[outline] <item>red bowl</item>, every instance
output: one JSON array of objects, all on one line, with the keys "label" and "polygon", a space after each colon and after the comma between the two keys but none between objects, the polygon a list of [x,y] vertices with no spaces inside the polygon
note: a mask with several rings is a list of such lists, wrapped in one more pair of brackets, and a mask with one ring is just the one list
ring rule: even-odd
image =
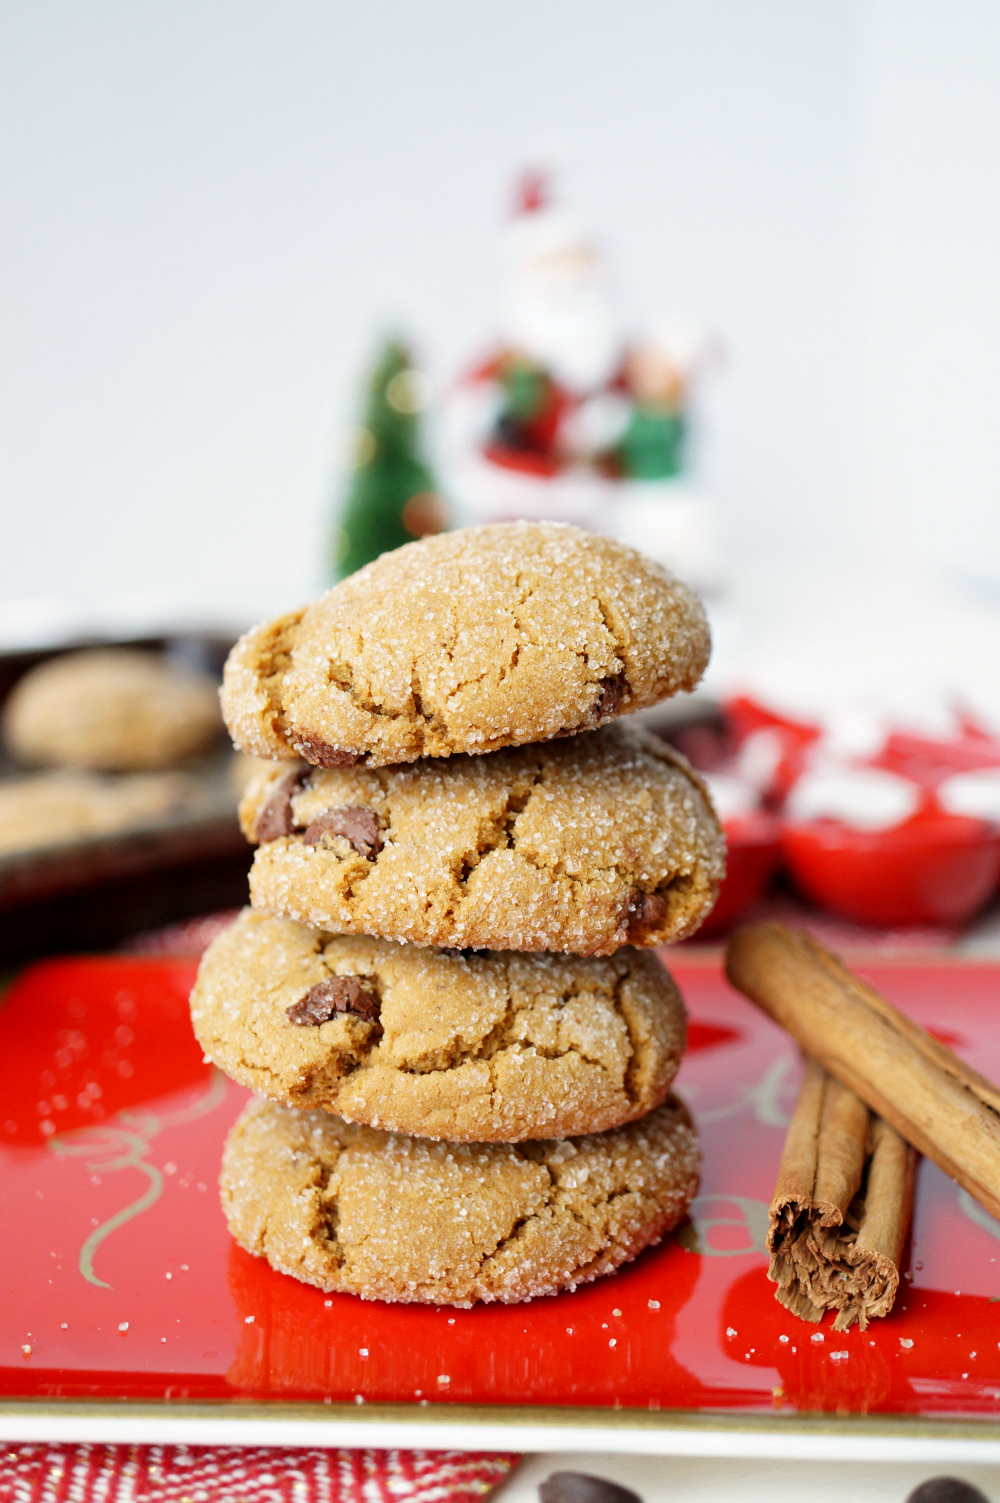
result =
[{"label": "red bowl", "polygon": [[761,897],[778,863],[780,852],[780,827],[778,821],[768,814],[756,813],[727,820],[724,825],[727,841],[727,872],[714,907],[699,929],[698,937],[711,937],[726,931],[742,917]]},{"label": "red bowl", "polygon": [[989,822],[967,817],[922,813],[889,830],[862,831],[829,819],[786,825],[781,840],[782,856],[797,886],[810,900],[845,918],[877,926],[932,924],[957,925],[969,920],[994,893],[1000,874],[1000,830]]}]

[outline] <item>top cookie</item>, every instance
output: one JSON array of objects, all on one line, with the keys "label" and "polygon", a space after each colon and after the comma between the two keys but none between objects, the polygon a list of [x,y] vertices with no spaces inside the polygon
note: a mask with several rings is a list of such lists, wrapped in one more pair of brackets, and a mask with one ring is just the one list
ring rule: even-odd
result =
[{"label": "top cookie", "polygon": [[240,640],[227,662],[222,697],[224,717],[238,749],[272,759],[303,758],[317,766],[379,766],[459,753],[481,753],[588,730],[696,685],[708,661],[711,640],[702,606],[691,590],[641,554],[612,540],[562,524],[521,522],[467,528],[416,542],[384,555],[301,610],[254,629]]},{"label": "top cookie", "polygon": [[205,748],[221,730],[217,691],[212,679],[154,652],[123,648],[102,648],[68,653],[38,665],[18,682],[5,705],[3,739],[13,755],[24,762],[105,771],[133,771],[162,768]]}]

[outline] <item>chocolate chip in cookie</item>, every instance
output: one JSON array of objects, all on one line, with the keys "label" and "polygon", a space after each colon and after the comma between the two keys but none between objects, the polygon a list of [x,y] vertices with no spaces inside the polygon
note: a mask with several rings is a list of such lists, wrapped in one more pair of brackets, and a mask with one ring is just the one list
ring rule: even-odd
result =
[{"label": "chocolate chip in cookie", "polygon": [[359,855],[371,858],[376,857],[382,848],[381,833],[377,816],[370,807],[336,807],[326,811],[311,822],[306,829],[303,838],[306,845],[316,845],[325,835],[343,837]]},{"label": "chocolate chip in cookie", "polygon": [[363,754],[334,747],[314,736],[301,736],[291,741],[298,754],[314,765],[329,768],[354,766],[363,760]]},{"label": "chocolate chip in cookie", "polygon": [[642,1503],[641,1497],[630,1489],[602,1477],[574,1471],[559,1471],[551,1473],[538,1487],[540,1503]]},{"label": "chocolate chip in cookie", "polygon": [[298,1025],[318,1025],[331,1020],[336,1015],[349,1014],[365,1021],[377,1021],[380,1010],[380,1001],[372,991],[366,988],[357,976],[331,977],[316,984],[300,999],[286,1009],[286,1015],[291,1023]]},{"label": "chocolate chip in cookie", "polygon": [[947,1476],[940,1476],[928,1479],[915,1488],[907,1497],[906,1503],[988,1503],[986,1496],[975,1486],[961,1479]]},{"label": "chocolate chip in cookie", "polygon": [[629,694],[629,685],[626,675],[622,672],[613,677],[603,680],[600,686],[601,692],[596,707],[599,722],[602,723],[615,717],[626,702]]},{"label": "chocolate chip in cookie", "polygon": [[646,893],[638,888],[633,888],[630,892],[621,914],[620,927],[624,928],[629,943],[642,943],[646,934],[660,925],[667,911],[667,906],[664,900],[654,893]]},{"label": "chocolate chip in cookie", "polygon": [[307,773],[300,771],[290,773],[280,782],[258,817],[254,833],[257,841],[261,843],[291,835],[296,828],[292,808],[292,800],[306,782]]}]

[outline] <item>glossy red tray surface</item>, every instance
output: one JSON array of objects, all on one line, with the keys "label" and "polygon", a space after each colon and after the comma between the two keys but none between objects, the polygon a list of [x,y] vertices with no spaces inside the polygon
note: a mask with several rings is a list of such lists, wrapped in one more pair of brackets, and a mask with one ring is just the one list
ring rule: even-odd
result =
[{"label": "glossy red tray surface", "polygon": [[[576,1292],[523,1305],[456,1310],[382,1304],[323,1294],[275,1272],[231,1243],[218,1204],[216,1180],[223,1137],[248,1094],[205,1065],[190,1032],[185,1001],[196,969],[191,962],[150,958],[62,959],[33,966],[12,985],[0,1010],[0,1190],[7,1231],[1,1243],[0,1370],[6,1396],[444,1402],[737,1410],[812,1409],[963,1415],[1000,1412],[1000,1227],[931,1164],[922,1163],[904,1286],[892,1317],[844,1336],[796,1321],[775,1302],[762,1252],[766,1213],[800,1067],[788,1038],[726,985],[716,965],[678,955],[671,961],[692,1015],[690,1048],[678,1084],[699,1119],[705,1154],[703,1190],[679,1236],[621,1271]],[[865,967],[873,984],[988,1075],[1000,1075],[1000,966],[942,964]]]}]

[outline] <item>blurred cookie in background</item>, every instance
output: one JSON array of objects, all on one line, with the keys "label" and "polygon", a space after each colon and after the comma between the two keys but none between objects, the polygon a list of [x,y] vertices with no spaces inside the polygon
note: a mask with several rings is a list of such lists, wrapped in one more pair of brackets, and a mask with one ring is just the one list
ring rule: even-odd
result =
[{"label": "blurred cookie in background", "polygon": [[259,774],[266,773],[274,764],[268,759],[260,758],[247,753],[235,751],[230,754],[227,765],[229,786],[238,798],[243,795],[254,778]]},{"label": "blurred cookie in background", "polygon": [[7,751],[22,763],[108,771],[134,771],[165,768],[210,746],[222,726],[216,684],[209,676],[159,653],[126,648],[108,647],[67,653],[37,666],[17,683],[6,702],[1,729]]},{"label": "blurred cookie in background", "polygon": [[147,826],[180,813],[194,813],[207,804],[205,791],[198,780],[184,773],[141,773],[111,778],[89,772],[62,770],[6,779],[0,782],[0,856],[55,846]]}]

